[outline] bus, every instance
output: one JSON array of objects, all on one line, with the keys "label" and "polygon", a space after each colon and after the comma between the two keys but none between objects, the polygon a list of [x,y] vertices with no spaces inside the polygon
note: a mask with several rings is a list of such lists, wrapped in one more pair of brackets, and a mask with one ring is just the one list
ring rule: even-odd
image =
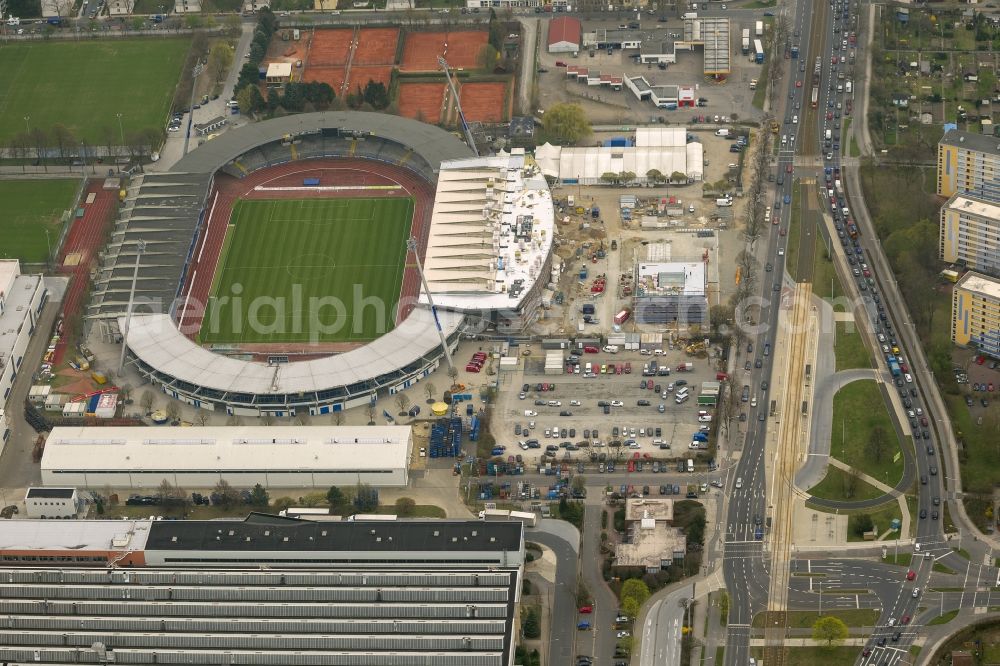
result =
[{"label": "bus", "polygon": [[811,93],[811,108],[815,110],[818,106],[818,88],[813,87]]}]

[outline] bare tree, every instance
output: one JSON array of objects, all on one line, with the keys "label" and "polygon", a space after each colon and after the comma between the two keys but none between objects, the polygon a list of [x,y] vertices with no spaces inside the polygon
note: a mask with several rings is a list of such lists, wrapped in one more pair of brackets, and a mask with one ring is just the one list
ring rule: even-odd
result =
[{"label": "bare tree", "polygon": [[36,159],[44,166],[47,172],[47,166],[45,163],[46,148],[49,143],[49,138],[47,132],[43,129],[39,127],[35,127],[30,130],[29,135],[32,147],[34,148]]},{"label": "bare tree", "polygon": [[410,399],[403,393],[397,393],[395,399],[396,404],[399,409],[399,416],[405,416],[408,408],[410,404]]},{"label": "bare tree", "polygon": [[184,489],[174,485],[167,479],[163,480],[158,488],[157,497],[160,506],[167,508],[179,507],[186,505],[188,496]]},{"label": "bare tree", "polygon": [[307,412],[302,412],[296,414],[295,420],[298,425],[303,426],[309,425],[311,421],[310,416]]},{"label": "bare tree", "polygon": [[335,426],[340,426],[344,423],[344,416],[343,411],[337,411],[333,413],[332,419]]},{"label": "bare tree", "polygon": [[227,426],[238,426],[242,425],[242,419],[234,414],[229,416],[227,420]]},{"label": "bare tree", "polygon": [[169,420],[174,421],[178,419],[180,415],[180,410],[179,406],[175,400],[169,400],[165,410]]},{"label": "bare tree", "polygon": [[375,423],[376,408],[374,403],[369,403],[366,407],[366,411],[368,418],[368,425],[374,425]]},{"label": "bare tree", "polygon": [[60,159],[66,157],[67,148],[76,144],[76,138],[74,133],[63,124],[57,123],[52,127],[52,138],[58,151]]},{"label": "bare tree", "polygon": [[453,385],[454,385],[459,374],[458,370],[454,367],[450,367],[448,370],[448,375],[451,380]]},{"label": "bare tree", "polygon": [[200,426],[206,426],[210,418],[209,414],[204,411],[199,411],[198,416],[197,414],[196,420]]},{"label": "bare tree", "polygon": [[148,413],[151,409],[154,401],[154,395],[152,391],[147,389],[148,390],[143,391],[140,401],[140,404],[144,411]]},{"label": "bare tree", "polygon": [[430,403],[434,401],[434,395],[436,392],[436,387],[432,382],[428,381],[424,385],[424,391],[427,397],[427,402]]},{"label": "bare tree", "polygon": [[220,479],[213,490],[213,502],[227,508],[234,506],[239,502],[240,496],[239,492],[235,489],[224,479]]},{"label": "bare tree", "polygon": [[261,422],[266,426],[272,426],[275,422],[275,417],[272,413],[266,412],[261,417]]},{"label": "bare tree", "polygon": [[109,125],[104,125],[99,132],[102,139],[102,144],[106,151],[106,155],[109,160],[112,160],[116,155],[120,140],[119,135],[115,130],[115,128]]}]

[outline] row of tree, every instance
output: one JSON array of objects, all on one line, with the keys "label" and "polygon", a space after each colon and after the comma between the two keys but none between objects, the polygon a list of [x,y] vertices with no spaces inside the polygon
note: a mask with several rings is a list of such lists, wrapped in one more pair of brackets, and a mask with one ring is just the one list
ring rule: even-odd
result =
[{"label": "row of tree", "polygon": [[87,165],[105,159],[127,156],[139,160],[149,155],[155,147],[163,141],[163,129],[148,128],[123,132],[109,124],[99,131],[100,143],[90,143],[64,124],[56,124],[49,128],[35,127],[13,134],[5,140],[4,151],[7,158],[26,161],[33,158],[44,167],[49,160],[78,158]]}]

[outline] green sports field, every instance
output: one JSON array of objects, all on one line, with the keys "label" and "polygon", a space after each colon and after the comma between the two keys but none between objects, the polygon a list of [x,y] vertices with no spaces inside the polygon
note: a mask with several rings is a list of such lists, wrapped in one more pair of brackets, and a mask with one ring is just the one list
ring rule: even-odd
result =
[{"label": "green sports field", "polygon": [[[27,128],[40,128],[48,132],[57,124],[62,124],[91,145],[104,145],[109,137],[118,145],[122,128],[125,134],[149,128],[161,129],[165,127],[170,104],[190,43],[188,38],[72,42],[60,40],[0,45],[0,60],[5,64],[0,70],[0,142]],[[122,127],[118,123],[118,113],[122,115]]]},{"label": "green sports field", "polygon": [[[3,213],[0,217],[0,257],[7,259],[14,258],[26,263],[42,263],[46,262],[48,244],[56,245],[62,232],[62,214],[72,205],[75,192],[80,183],[76,180],[47,180],[0,180],[0,200],[3,204]],[[46,236],[48,230],[48,242]]]},{"label": "green sports field", "polygon": [[234,206],[199,337],[201,342],[215,344],[369,341],[389,331],[394,326],[393,313],[398,301],[413,210],[413,199],[396,197],[293,200],[242,200]]}]

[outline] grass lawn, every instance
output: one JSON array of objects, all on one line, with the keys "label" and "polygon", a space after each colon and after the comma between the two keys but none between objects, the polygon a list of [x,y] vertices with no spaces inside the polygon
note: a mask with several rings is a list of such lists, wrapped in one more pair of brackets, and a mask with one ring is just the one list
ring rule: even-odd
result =
[{"label": "grass lawn", "polygon": [[912,553],[901,553],[895,556],[891,555],[880,561],[889,564],[894,564],[900,566],[909,567],[912,560]]},{"label": "grass lawn", "polygon": [[62,214],[72,205],[75,192],[79,184],[77,180],[46,180],[0,180],[0,199],[4,204],[4,211],[0,219],[0,235],[4,239],[0,247],[0,257],[7,259],[18,259],[26,263],[44,263],[47,259],[48,245],[57,243],[62,230]]},{"label": "grass lawn", "polygon": [[836,322],[835,341],[836,371],[848,369],[865,368],[871,368],[870,355],[855,324],[850,322]]},{"label": "grass lawn", "polygon": [[413,199],[399,197],[307,200],[244,200],[234,206],[200,337],[202,343],[346,341],[368,341],[393,329],[394,311],[398,301],[413,210]]},{"label": "grass lawn", "polygon": [[883,495],[882,491],[858,478],[853,495],[848,495],[845,491],[849,474],[839,468],[831,465],[827,469],[827,474],[821,482],[809,490],[810,494],[820,498],[836,500],[859,500],[872,499]]},{"label": "grass lawn", "polygon": [[957,609],[948,612],[942,615],[936,617],[930,620],[927,624],[930,625],[939,625],[946,624],[952,620],[958,615],[959,611]]},{"label": "grass lawn", "polygon": [[770,64],[771,58],[766,58],[758,75],[758,83],[752,99],[752,105],[758,109],[762,109],[766,93],[766,84],[768,73],[768,69]]},{"label": "grass lawn", "polygon": [[77,137],[95,145],[103,144],[108,130],[116,143],[120,142],[119,113],[125,133],[149,128],[164,129],[170,104],[190,43],[188,38],[162,39],[145,38],[132,40],[79,41],[59,40],[0,45],[0,56],[5,64],[0,73],[0,142],[25,129],[25,116],[29,117],[28,126],[49,131],[58,123],[75,132]]},{"label": "grass lawn", "polygon": [[868,514],[872,519],[874,523],[876,532],[879,537],[888,530],[893,519],[901,519],[902,515],[897,502],[893,501],[870,509],[861,510],[850,514],[848,520],[848,541],[863,541],[863,536],[858,535],[855,529],[857,517],[864,514]]},{"label": "grass lawn", "polygon": [[[833,616],[839,618],[849,627],[864,627],[874,625],[879,615],[878,611],[871,609],[844,609],[833,611],[824,612],[822,616]],[[821,614],[817,611],[791,610],[786,613],[786,623],[789,628],[811,628]],[[758,613],[754,618],[752,626],[756,628],[764,628],[766,613]]]},{"label": "grass lawn", "polygon": [[[903,467],[902,455],[897,462],[893,462],[894,455],[899,452],[901,444],[892,425],[880,391],[874,380],[855,381],[840,389],[835,395],[833,408],[831,454],[843,462],[893,487],[901,478]],[[876,427],[881,427],[884,434],[883,453],[878,461],[869,452],[871,435]]]}]

